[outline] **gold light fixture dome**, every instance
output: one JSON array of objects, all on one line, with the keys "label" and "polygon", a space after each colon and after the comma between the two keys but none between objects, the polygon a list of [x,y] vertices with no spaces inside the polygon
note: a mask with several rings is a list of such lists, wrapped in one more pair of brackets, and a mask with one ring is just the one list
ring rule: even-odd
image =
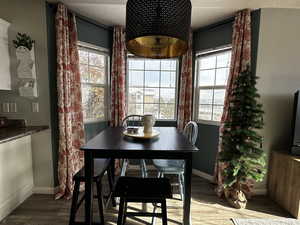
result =
[{"label": "gold light fixture dome", "polygon": [[191,8],[192,8],[190,0],[128,0],[126,8],[126,42],[127,50],[133,54],[141,57],[150,58],[156,58],[160,59],[177,57],[182,55],[187,51],[188,47],[189,34],[191,22]]}]

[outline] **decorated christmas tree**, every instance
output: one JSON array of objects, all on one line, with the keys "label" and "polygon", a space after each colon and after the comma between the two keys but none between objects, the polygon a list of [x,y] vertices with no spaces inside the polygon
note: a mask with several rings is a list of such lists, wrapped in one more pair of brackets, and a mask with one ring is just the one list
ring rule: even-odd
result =
[{"label": "decorated christmas tree", "polygon": [[224,129],[221,142],[223,151],[220,154],[220,161],[224,163],[225,167],[223,171],[225,196],[231,204],[237,208],[245,208],[247,201],[247,192],[249,192],[249,184],[253,183],[253,181],[262,181],[265,174],[265,154],[262,148],[262,138],[258,131],[258,130],[263,128],[263,116],[262,105],[258,101],[260,97],[256,88],[256,83],[257,77],[253,76],[249,67],[238,76],[234,84],[234,89],[232,93],[229,108],[229,119],[224,124]]}]

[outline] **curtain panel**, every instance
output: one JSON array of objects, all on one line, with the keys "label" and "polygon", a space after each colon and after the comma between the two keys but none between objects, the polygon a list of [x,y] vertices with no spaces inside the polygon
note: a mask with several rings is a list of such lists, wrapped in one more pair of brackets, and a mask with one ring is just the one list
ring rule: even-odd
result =
[{"label": "curtain panel", "polygon": [[125,88],[126,64],[126,54],[125,33],[124,28],[120,26],[114,27],[113,41],[112,62],[111,85],[111,127],[117,127],[122,125],[122,121],[125,116],[126,112],[126,102],[125,97],[126,93]]},{"label": "curtain panel", "polygon": [[[222,134],[224,130],[224,124],[226,121],[230,121],[228,109],[231,101],[232,101],[232,96],[231,94],[234,89],[234,83],[237,78],[242,71],[246,70],[247,66],[251,66],[251,12],[249,8],[244,10],[240,11],[236,15],[233,27],[232,46],[232,53],[230,69],[227,85],[223,112],[221,120],[220,131],[219,147],[218,152],[223,151],[222,144]],[[224,191],[223,186],[223,180],[222,171],[226,168],[226,164],[220,162],[217,155],[215,171],[215,179],[218,186],[216,190],[218,195],[222,196]],[[244,187],[246,193],[250,191],[253,185],[249,183]]]},{"label": "curtain panel", "polygon": [[56,196],[56,199],[63,197],[67,199],[71,198],[73,191],[73,177],[83,166],[84,161],[83,154],[80,150],[80,148],[84,143],[84,129],[82,108],[81,101],[81,89],[79,65],[79,59],[77,45],[77,35],[75,15],[69,13],[67,8],[59,2],[55,19],[56,25],[57,64],[57,82],[58,104],[59,128],[59,151],[58,168],[59,190]]},{"label": "curtain panel", "polygon": [[192,43],[193,35],[192,31],[190,31],[189,38],[189,43],[188,50],[182,57],[181,66],[180,81],[179,96],[178,111],[177,126],[180,131],[182,131],[185,125],[191,120],[192,116],[192,112],[193,82],[192,66],[193,54]]}]

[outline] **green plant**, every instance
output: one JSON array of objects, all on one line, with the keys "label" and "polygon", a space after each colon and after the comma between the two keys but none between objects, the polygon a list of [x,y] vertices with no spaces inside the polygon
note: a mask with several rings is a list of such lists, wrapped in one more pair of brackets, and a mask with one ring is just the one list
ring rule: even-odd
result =
[{"label": "green plant", "polygon": [[13,41],[15,48],[17,48],[21,46],[23,46],[29,49],[30,50],[31,50],[33,46],[34,40],[32,40],[30,36],[24,33],[22,34],[23,33],[18,33],[16,37],[16,40],[13,40]]},{"label": "green plant", "polygon": [[224,130],[221,143],[223,150],[220,154],[220,161],[225,163],[225,168],[223,171],[225,189],[243,191],[243,187],[249,180],[262,181],[266,172],[265,165],[265,154],[262,148],[262,137],[258,132],[258,130],[263,128],[263,114],[262,105],[257,101],[260,97],[256,88],[256,81],[258,78],[251,73],[249,65],[246,70],[241,73],[237,78],[234,84],[234,89],[232,93],[232,99],[229,108],[229,120],[224,123]]}]

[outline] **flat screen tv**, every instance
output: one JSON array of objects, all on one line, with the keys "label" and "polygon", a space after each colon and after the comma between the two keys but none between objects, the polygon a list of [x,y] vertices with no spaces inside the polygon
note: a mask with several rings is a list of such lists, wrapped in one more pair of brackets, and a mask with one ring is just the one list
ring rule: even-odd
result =
[{"label": "flat screen tv", "polygon": [[295,93],[294,100],[294,108],[292,126],[292,144],[291,153],[294,155],[300,155],[300,95],[300,90],[299,90]]}]

